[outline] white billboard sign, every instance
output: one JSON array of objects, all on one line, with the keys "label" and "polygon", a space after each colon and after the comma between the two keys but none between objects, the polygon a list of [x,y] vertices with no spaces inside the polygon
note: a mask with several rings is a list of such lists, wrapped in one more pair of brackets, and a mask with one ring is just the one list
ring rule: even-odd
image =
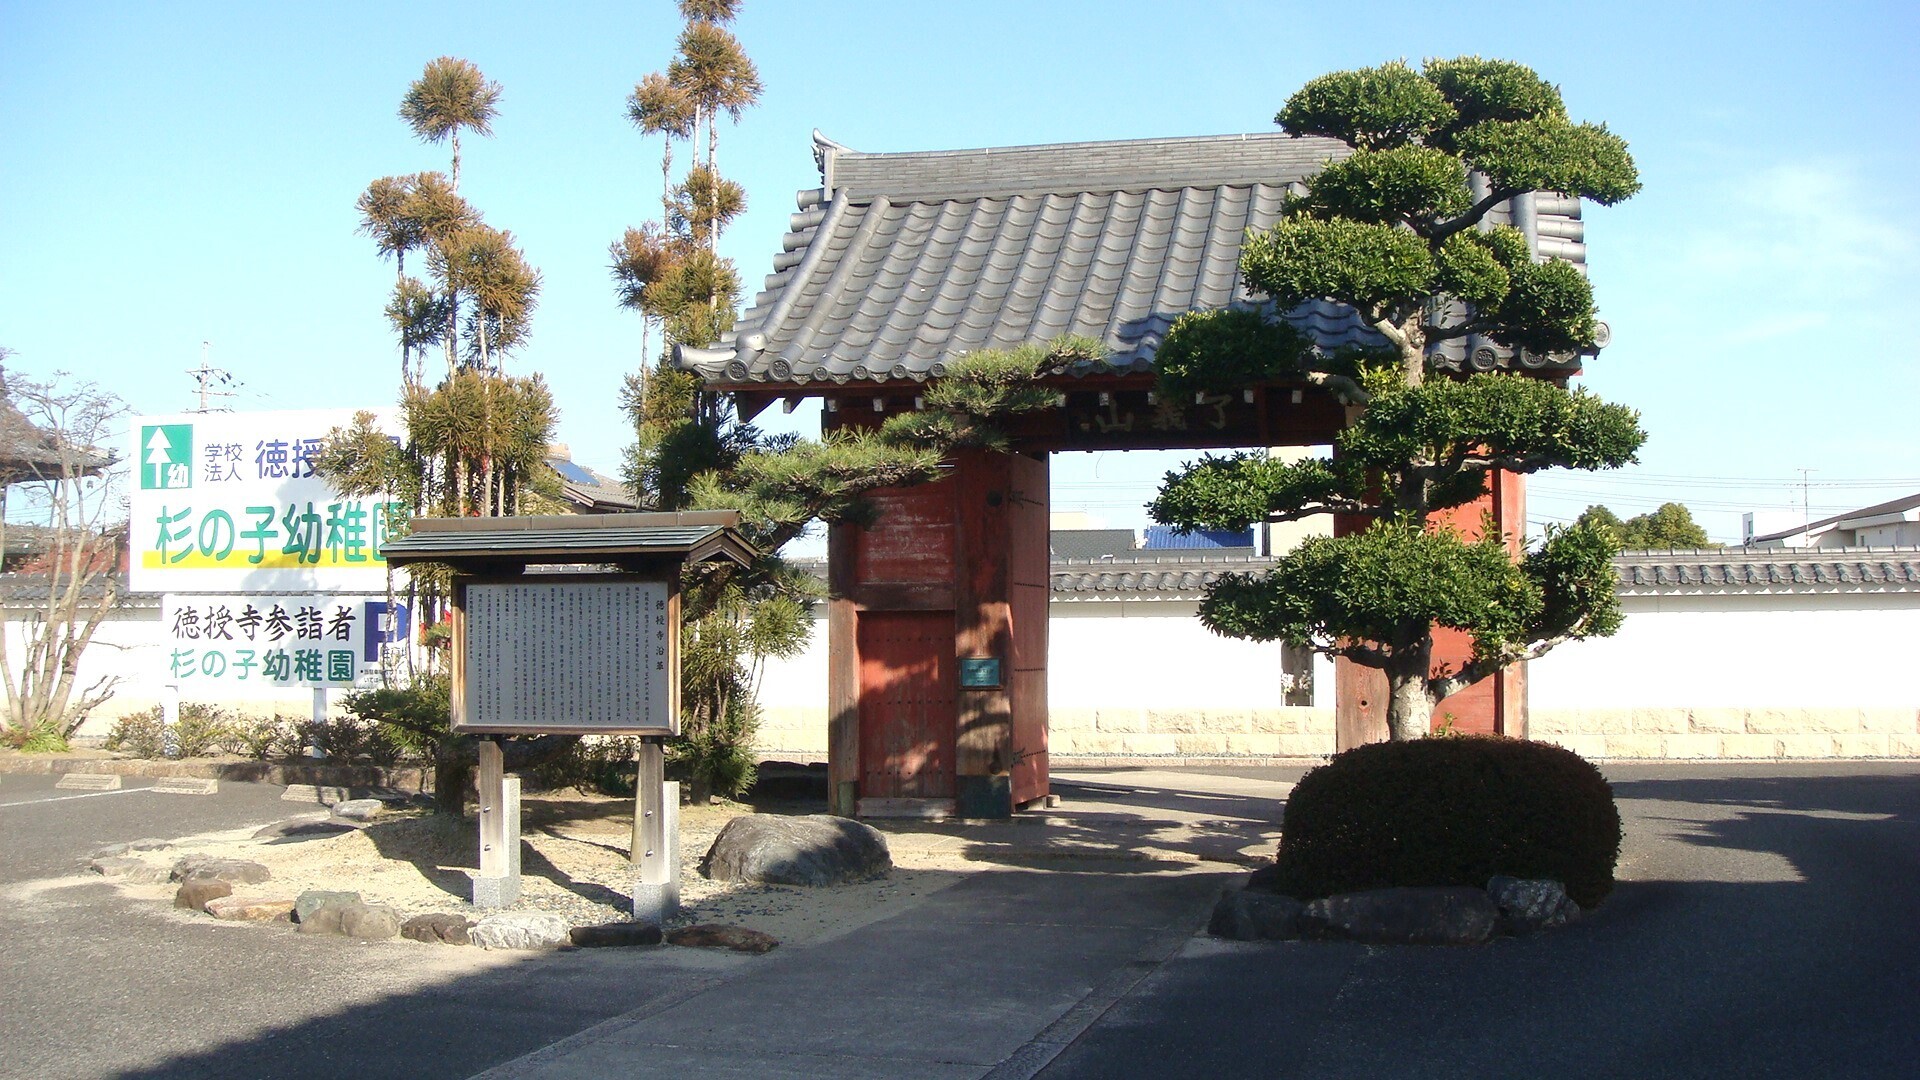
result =
[{"label": "white billboard sign", "polygon": [[390,605],[384,599],[339,595],[168,595],[162,599],[162,618],[166,648],[167,680],[189,697],[299,687],[352,687],[362,674],[378,671],[381,643],[405,639],[409,622],[404,605]]},{"label": "white billboard sign", "polygon": [[459,639],[464,675],[456,680],[455,727],[462,731],[678,734],[679,726],[670,689],[676,653],[669,584],[657,581],[531,582],[465,585]]},{"label": "white billboard sign", "polygon": [[[136,475],[130,487],[131,561],[129,587],[134,592],[384,592],[387,566],[378,549],[405,516],[405,507],[385,496],[343,497],[315,473],[314,461],[331,429],[351,425],[356,409],[162,415],[135,418],[128,438]],[[391,410],[373,410],[388,433],[400,431],[398,416]]]}]

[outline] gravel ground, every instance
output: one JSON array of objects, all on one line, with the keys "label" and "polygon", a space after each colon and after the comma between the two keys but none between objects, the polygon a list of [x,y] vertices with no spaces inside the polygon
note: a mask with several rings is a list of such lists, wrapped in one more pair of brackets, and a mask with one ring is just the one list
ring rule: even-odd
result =
[{"label": "gravel ground", "polygon": [[[271,881],[235,888],[236,897],[290,899],[307,889],[356,890],[367,902],[390,905],[406,917],[433,912],[456,913],[475,920],[486,913],[467,902],[477,861],[477,825],[411,809],[390,812],[363,829],[324,838],[258,840],[249,829],[178,838],[166,850],[136,854],[159,866],[190,853],[253,860],[269,867]],[[751,927],[793,945],[823,939],[884,917],[987,866],[954,855],[896,852],[894,870],[882,880],[833,887],[811,888],[710,881],[697,868],[720,829],[733,817],[754,810],[743,804],[719,803],[709,806],[682,806],[680,820],[682,913],[668,925],[718,923]],[[632,871],[628,858],[632,801],[599,797],[540,795],[523,802],[522,898],[512,911],[553,911],[575,926],[628,920]],[[174,885],[121,885],[130,894],[170,905]],[[311,820],[326,820],[324,809],[303,815]]]}]

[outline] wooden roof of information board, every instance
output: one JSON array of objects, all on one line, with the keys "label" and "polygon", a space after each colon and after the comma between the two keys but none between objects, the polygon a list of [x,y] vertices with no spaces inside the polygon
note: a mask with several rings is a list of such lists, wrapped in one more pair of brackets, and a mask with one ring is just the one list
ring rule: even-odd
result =
[{"label": "wooden roof of information board", "polygon": [[534,516],[505,518],[414,518],[408,535],[385,543],[380,550],[390,565],[432,562],[449,564],[459,571],[492,570],[518,565],[566,563],[605,563],[616,564],[690,562],[724,559],[747,565],[757,553],[737,532],[738,514],[731,511]]},{"label": "wooden roof of information board", "polygon": [[[1270,133],[908,153],[861,154],[814,135],[822,188],[803,191],[772,273],[737,327],[712,348],[675,347],[675,362],[715,387],[752,391],[921,382],[941,375],[953,359],[980,348],[1008,348],[1073,332],[1103,341],[1110,352],[1104,362],[1084,365],[1079,375],[1144,373],[1172,321],[1188,311],[1254,303],[1239,277],[1239,255],[1247,230],[1271,227],[1303,180],[1350,151],[1335,140]],[[1585,264],[1580,199],[1538,192],[1511,199],[1488,214],[1490,224],[1512,224],[1526,235],[1537,256]],[[1435,345],[1436,362],[1453,369],[1528,368],[1563,374],[1579,369],[1580,356],[1530,354],[1476,336]],[[1284,314],[1325,349],[1383,342],[1346,306],[1314,301]]]}]

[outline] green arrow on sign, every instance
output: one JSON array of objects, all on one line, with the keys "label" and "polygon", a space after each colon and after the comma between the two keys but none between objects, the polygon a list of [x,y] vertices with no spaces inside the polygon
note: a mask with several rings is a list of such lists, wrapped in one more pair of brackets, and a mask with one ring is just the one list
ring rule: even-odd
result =
[{"label": "green arrow on sign", "polygon": [[143,425],[141,431],[141,486],[143,490],[170,490],[191,488],[192,479],[192,426],[188,424]]}]

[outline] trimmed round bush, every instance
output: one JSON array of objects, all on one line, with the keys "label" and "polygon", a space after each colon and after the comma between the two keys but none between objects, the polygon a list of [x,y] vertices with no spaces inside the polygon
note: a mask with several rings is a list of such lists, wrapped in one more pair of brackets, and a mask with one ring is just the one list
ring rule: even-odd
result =
[{"label": "trimmed round bush", "polygon": [[1483,886],[1495,875],[1558,880],[1584,909],[1594,907],[1611,891],[1622,833],[1610,786],[1595,766],[1564,748],[1541,742],[1477,735],[1366,745],[1342,753],[1304,775],[1287,801],[1274,881],[1280,891],[1305,901],[1351,891],[1402,886]]}]

